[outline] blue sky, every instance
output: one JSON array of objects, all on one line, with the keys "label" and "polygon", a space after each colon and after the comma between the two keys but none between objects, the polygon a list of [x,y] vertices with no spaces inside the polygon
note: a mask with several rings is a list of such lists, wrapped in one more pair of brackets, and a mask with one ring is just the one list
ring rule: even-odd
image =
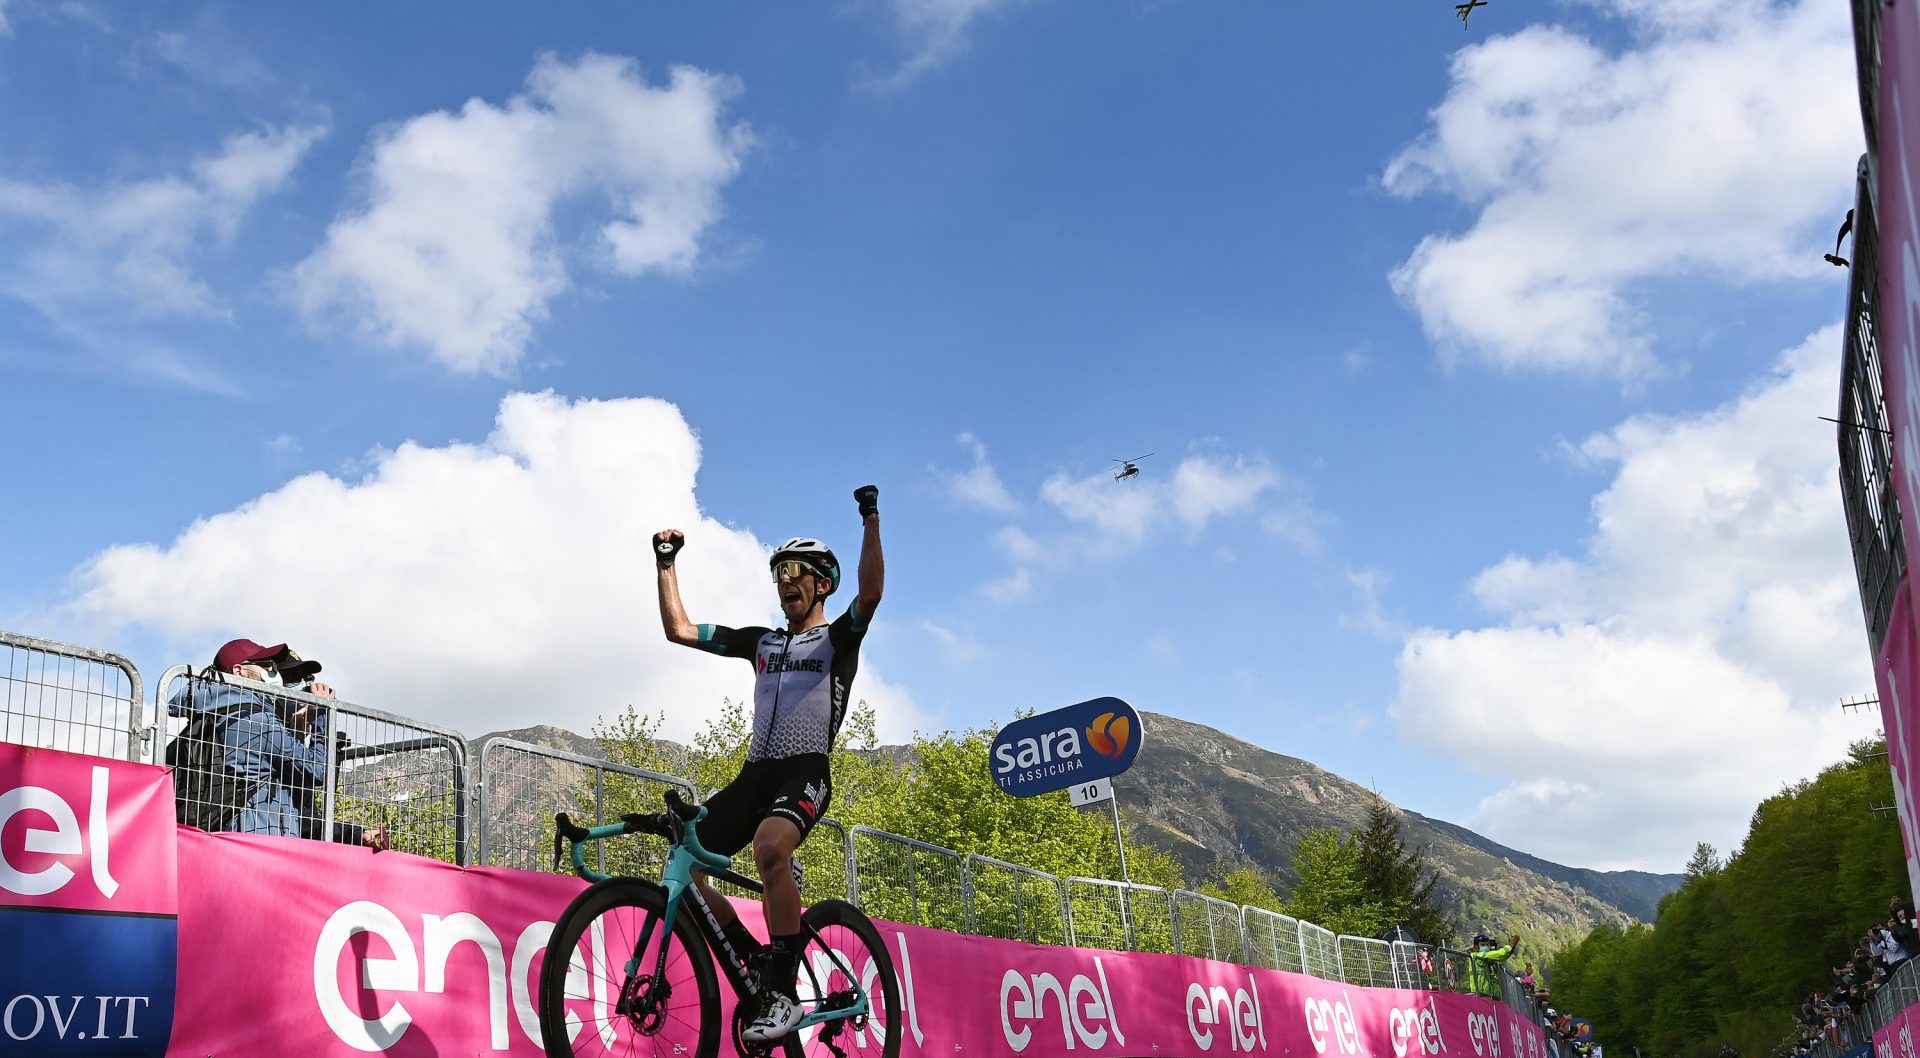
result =
[{"label": "blue sky", "polygon": [[[1843,273],[1820,261],[1850,200],[1859,135],[1846,7],[1834,0],[1493,0],[1464,31],[1443,0],[1375,4],[882,0],[834,5],[575,4],[558,10],[419,4],[361,14],[326,5],[0,3],[0,440],[11,452],[0,626],[121,651],[151,678],[236,636],[295,643],[348,699],[478,732],[542,722],[582,729],[631,701],[683,735],[749,674],[661,639],[644,541],[667,524],[689,532],[683,577],[695,620],[759,624],[775,613],[764,549],[796,533],[857,550],[854,485],[882,485],[889,588],[856,685],[894,739],[1114,694],[1312,762],[1520,848],[1576,865],[1678,870],[1697,839],[1735,846],[1755,802],[1873,730],[1835,705],[1872,687],[1833,470]],[[1149,452],[1138,479],[1113,482],[1110,461]]]}]

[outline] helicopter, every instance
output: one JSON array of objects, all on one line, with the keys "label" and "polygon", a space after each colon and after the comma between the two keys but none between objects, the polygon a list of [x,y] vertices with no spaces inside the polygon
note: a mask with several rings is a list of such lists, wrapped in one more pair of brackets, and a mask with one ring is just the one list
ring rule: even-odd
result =
[{"label": "helicopter", "polygon": [[1135,476],[1141,472],[1137,465],[1138,461],[1149,457],[1153,453],[1147,453],[1146,455],[1138,456],[1124,460],[1114,458],[1113,462],[1121,464],[1119,468],[1115,469],[1113,475],[1116,482]]},{"label": "helicopter", "polygon": [[1479,7],[1488,6],[1488,0],[1468,0],[1468,2],[1455,4],[1455,9],[1463,24],[1463,28],[1467,27],[1472,11]]}]

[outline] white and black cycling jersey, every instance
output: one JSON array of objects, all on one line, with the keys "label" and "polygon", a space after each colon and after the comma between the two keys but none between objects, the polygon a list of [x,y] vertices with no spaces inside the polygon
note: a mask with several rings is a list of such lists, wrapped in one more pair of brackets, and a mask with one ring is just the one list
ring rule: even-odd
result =
[{"label": "white and black cycling jersey", "polygon": [[748,659],[756,666],[753,729],[748,755],[748,761],[829,752],[843,720],[858,662],[859,647],[869,625],[869,615],[860,613],[856,598],[842,615],[829,623],[797,633],[757,626],[738,628],[708,624],[698,625],[698,647],[718,655]]}]

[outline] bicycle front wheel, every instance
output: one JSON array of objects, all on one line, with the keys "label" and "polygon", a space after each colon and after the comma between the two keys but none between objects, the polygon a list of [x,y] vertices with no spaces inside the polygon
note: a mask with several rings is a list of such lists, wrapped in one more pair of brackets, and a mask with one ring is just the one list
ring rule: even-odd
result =
[{"label": "bicycle front wheel", "polygon": [[[582,891],[561,916],[542,959],[538,1009],[544,1048],[549,1058],[604,1055],[717,1058],[720,1036],[720,1000],[712,959],[683,906],[671,933],[662,928],[666,897],[662,888],[637,879],[617,876]],[[665,947],[664,974],[659,959]]]},{"label": "bicycle front wheel", "polygon": [[898,1058],[901,1034],[900,987],[892,960],[878,931],[860,910],[841,900],[823,900],[805,910],[802,931],[806,941],[796,987],[805,1010],[834,1009],[864,992],[869,1006],[867,1014],[810,1025],[798,1033],[801,1053],[812,1058],[832,1058],[840,1054],[870,1058]]}]

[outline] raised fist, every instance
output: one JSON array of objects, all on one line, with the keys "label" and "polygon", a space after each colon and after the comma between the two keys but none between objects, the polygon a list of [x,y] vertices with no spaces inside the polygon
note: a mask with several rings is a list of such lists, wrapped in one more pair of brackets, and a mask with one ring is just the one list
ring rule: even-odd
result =
[{"label": "raised fist", "polygon": [[673,566],[678,551],[684,546],[685,536],[681,531],[670,529],[655,533],[652,540],[657,565],[663,569]]},{"label": "raised fist", "polygon": [[878,487],[874,485],[867,485],[856,489],[853,494],[858,504],[859,514],[863,520],[870,515],[877,514],[877,507]]}]

